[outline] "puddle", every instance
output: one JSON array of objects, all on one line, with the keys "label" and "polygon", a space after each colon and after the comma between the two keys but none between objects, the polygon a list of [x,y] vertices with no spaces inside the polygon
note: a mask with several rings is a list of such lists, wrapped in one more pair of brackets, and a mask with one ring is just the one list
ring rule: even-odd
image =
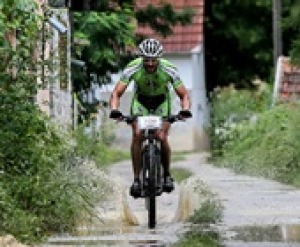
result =
[{"label": "puddle", "polygon": [[193,176],[177,185],[175,191],[170,194],[164,194],[157,198],[157,225],[156,229],[148,229],[148,215],[145,206],[145,201],[141,199],[136,200],[128,196],[128,187],[125,182],[119,177],[115,176],[111,180],[113,187],[108,200],[97,209],[101,222],[97,219],[87,223],[85,222],[81,223],[74,235],[63,234],[49,238],[46,246],[115,246],[157,246],[169,246],[179,240],[179,234],[186,231],[184,220],[188,217],[208,198],[212,195],[206,186],[199,177]]},{"label": "puddle", "polygon": [[280,226],[276,225],[272,226],[271,224],[267,226],[250,226],[236,227],[231,229],[234,236],[230,240],[237,240],[245,242],[295,242],[300,243],[300,225],[282,225]]},{"label": "puddle", "polygon": [[157,246],[155,247],[162,246],[168,246],[167,244],[162,241],[154,240],[112,240],[92,239],[85,239],[85,241],[73,239],[69,239],[69,241],[63,240],[65,241],[54,241],[50,243],[49,242],[49,246],[54,246],[59,244],[59,246],[67,246],[71,247],[86,246],[88,247],[93,246],[120,246],[125,247],[129,246],[142,247]]}]

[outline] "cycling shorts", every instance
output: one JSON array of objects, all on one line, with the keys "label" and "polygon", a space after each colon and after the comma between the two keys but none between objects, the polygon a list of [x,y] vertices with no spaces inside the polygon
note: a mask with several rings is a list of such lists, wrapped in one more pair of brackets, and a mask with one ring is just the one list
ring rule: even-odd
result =
[{"label": "cycling shorts", "polygon": [[140,115],[142,116],[152,114],[159,116],[166,117],[164,116],[169,116],[171,112],[170,95],[168,94],[164,94],[153,96],[149,96],[138,94],[137,94],[133,97],[131,107],[131,114],[134,115]]}]

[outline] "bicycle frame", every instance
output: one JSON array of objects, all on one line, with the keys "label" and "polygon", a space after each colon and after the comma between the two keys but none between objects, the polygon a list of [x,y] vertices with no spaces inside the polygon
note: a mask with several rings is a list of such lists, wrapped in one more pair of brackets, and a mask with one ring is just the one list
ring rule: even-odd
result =
[{"label": "bicycle frame", "polygon": [[141,196],[145,198],[146,209],[148,210],[148,228],[154,228],[156,224],[156,196],[162,195],[162,176],[161,161],[160,154],[161,156],[160,145],[160,140],[156,137],[156,133],[157,129],[144,129],[142,134],[143,136],[141,156]]},{"label": "bicycle frame", "polygon": [[[148,228],[155,228],[156,224],[156,196],[160,196],[163,191],[162,175],[161,154],[161,143],[159,139],[156,135],[157,130],[161,130],[163,120],[172,123],[181,120],[177,115],[171,115],[171,116],[164,118],[156,116],[152,116],[153,118],[152,120],[150,116],[137,117],[139,116],[125,116],[120,120],[126,122],[130,124],[137,120],[139,124],[139,118],[145,118],[149,117],[148,125],[138,124],[138,126],[144,126],[140,127],[143,135],[143,138],[141,150],[141,185],[142,189],[141,193],[141,197],[145,198],[146,208],[148,211]],[[158,118],[162,121],[155,122]]]}]

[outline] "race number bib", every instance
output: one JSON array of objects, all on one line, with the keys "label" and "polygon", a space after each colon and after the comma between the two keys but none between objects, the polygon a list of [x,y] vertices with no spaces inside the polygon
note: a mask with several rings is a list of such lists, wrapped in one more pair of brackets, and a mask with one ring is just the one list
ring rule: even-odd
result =
[{"label": "race number bib", "polygon": [[159,116],[139,116],[137,122],[138,120],[138,127],[140,130],[151,129],[161,129],[162,125],[162,118]]}]

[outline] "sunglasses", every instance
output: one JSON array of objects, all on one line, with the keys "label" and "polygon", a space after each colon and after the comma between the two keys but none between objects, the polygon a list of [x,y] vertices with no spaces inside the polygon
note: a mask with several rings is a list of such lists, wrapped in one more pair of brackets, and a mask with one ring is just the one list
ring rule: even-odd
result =
[{"label": "sunglasses", "polygon": [[148,64],[153,63],[157,63],[158,61],[158,59],[156,58],[145,58],[144,57],[143,62]]}]

